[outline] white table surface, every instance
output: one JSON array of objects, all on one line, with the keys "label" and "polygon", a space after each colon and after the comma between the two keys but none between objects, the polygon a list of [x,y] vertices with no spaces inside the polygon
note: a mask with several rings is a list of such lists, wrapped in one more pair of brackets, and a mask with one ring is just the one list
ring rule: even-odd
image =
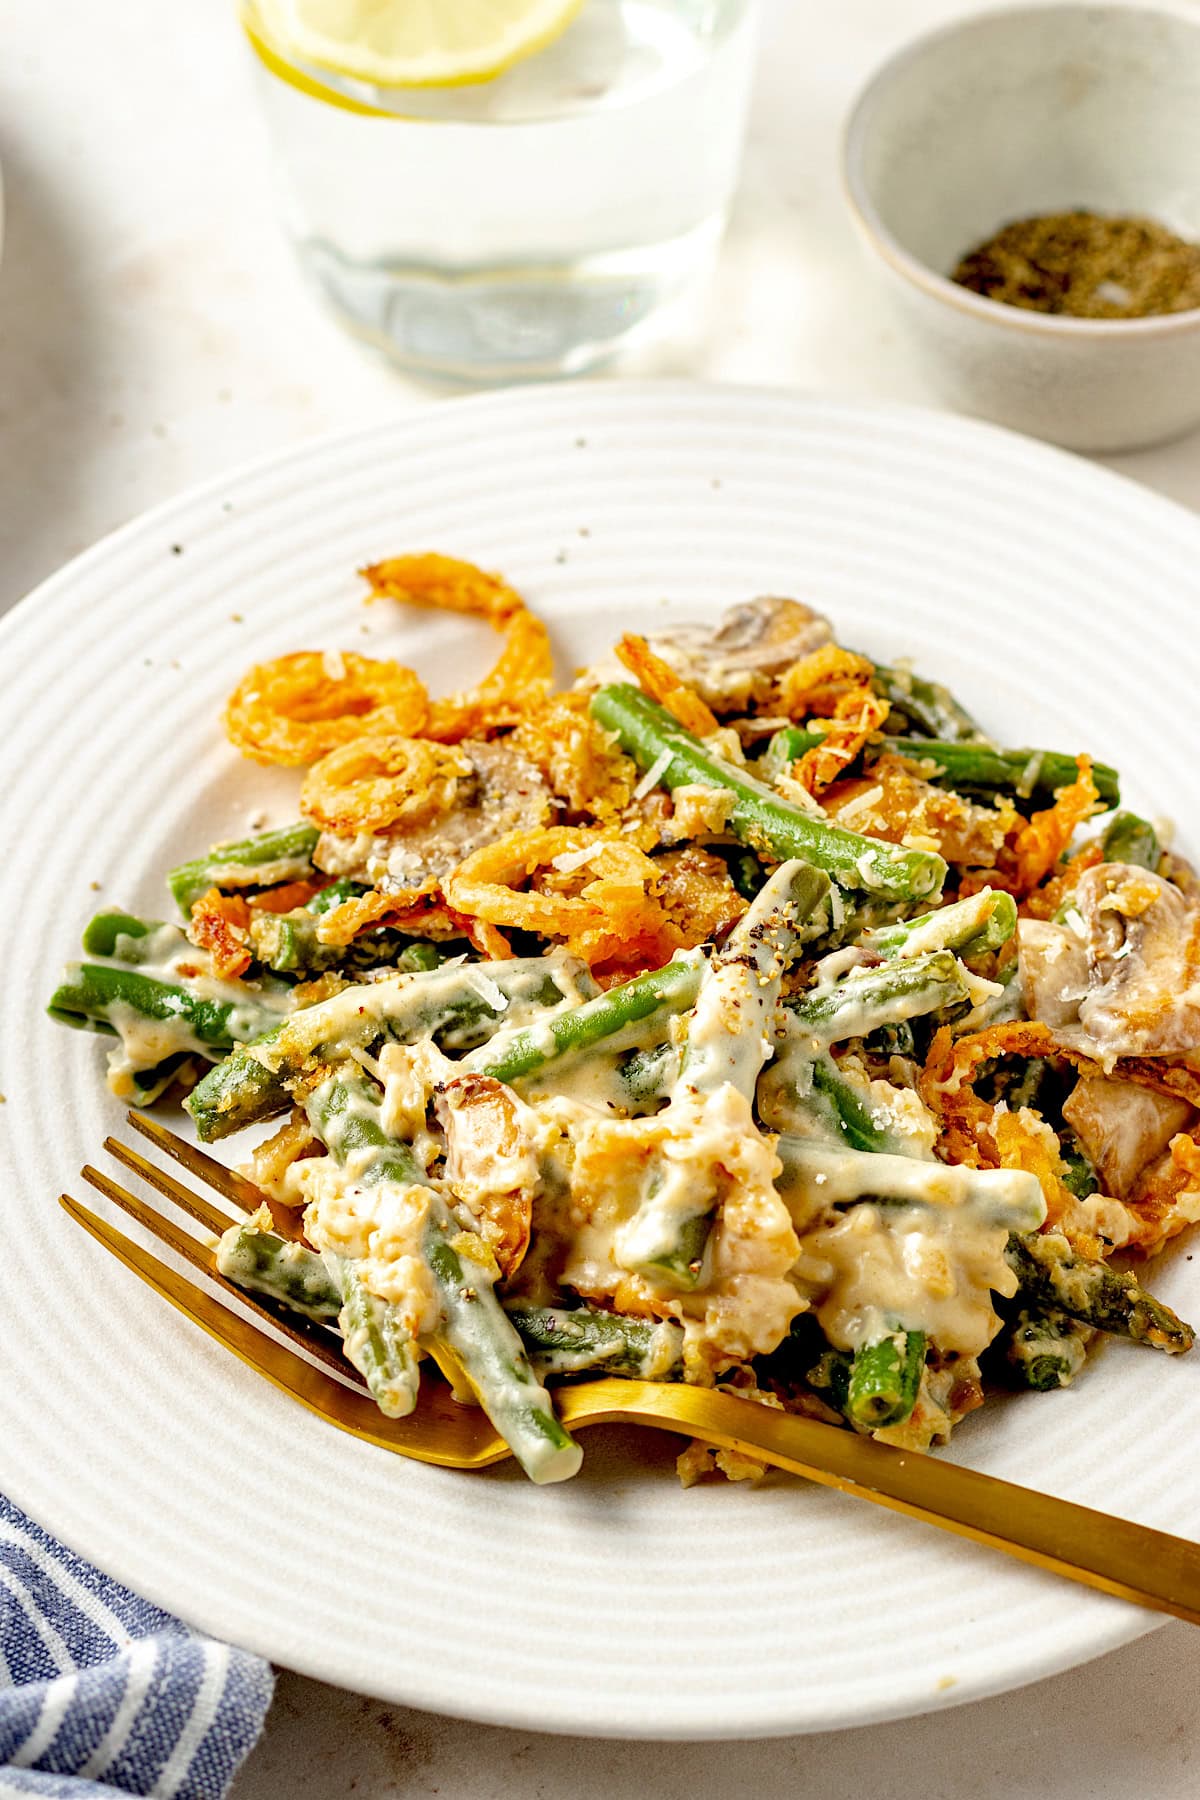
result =
[{"label": "white table surface", "polygon": [[[0,610],[100,535],[192,482],[311,433],[381,418],[431,392],[363,356],[308,299],[279,237],[262,142],[229,0],[6,0],[0,75],[0,157],[8,211],[0,275]],[[600,1744],[478,1727],[387,1707],[284,1672],[263,1739],[234,1788],[236,1800],[387,1800],[421,1796],[699,1800],[744,1794],[854,1800],[1025,1800],[1193,1799],[1200,1787],[1200,1633],[1172,1624],[1130,1648],[1038,1687],[928,1719],[813,1738],[735,1745]],[[838,189],[839,122],[857,85],[886,50],[917,30],[968,9],[949,0],[767,0],[763,50],[742,190],[713,290],[682,319],[671,343],[632,351],[613,372],[817,387],[846,394],[930,400],[860,263]],[[1109,461],[1188,505],[1200,505],[1200,436],[1159,449]]]}]

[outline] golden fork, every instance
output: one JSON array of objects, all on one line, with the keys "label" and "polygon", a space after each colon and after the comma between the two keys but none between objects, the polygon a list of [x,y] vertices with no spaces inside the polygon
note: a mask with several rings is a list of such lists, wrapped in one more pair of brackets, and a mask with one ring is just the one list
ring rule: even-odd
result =
[{"label": "golden fork", "polygon": [[[1200,1624],[1200,1545],[931,1457],[892,1448],[846,1430],[775,1410],[724,1392],[677,1385],[603,1378],[561,1388],[557,1397],[563,1422],[571,1428],[620,1421],[691,1435],[925,1521],[1101,1591]],[[165,1245],[270,1326],[264,1331],[65,1193],[60,1202],[71,1217],[147,1284],[266,1379],[335,1426],[392,1452],[449,1468],[476,1469],[501,1461],[511,1452],[479,1408],[456,1403],[445,1383],[425,1383],[417,1412],[402,1420],[385,1419],[329,1338],[284,1324],[214,1269],[211,1247],[89,1164],[83,1177]],[[242,1214],[270,1201],[259,1189],[152,1119],[130,1112],[130,1125]],[[110,1136],[103,1147],[128,1169],[211,1233],[221,1234],[232,1217],[135,1150]],[[284,1209],[272,1208],[279,1230],[294,1237],[296,1226]]]}]

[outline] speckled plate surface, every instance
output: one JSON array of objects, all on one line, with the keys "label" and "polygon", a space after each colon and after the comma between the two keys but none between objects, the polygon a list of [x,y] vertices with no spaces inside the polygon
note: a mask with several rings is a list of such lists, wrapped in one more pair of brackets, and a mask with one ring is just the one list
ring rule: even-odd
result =
[{"label": "speckled plate surface", "polygon": [[[218,732],[221,699],[249,661],[307,645],[403,655],[448,687],[487,665],[495,643],[457,620],[362,608],[356,565],[404,549],[438,547],[506,571],[550,623],[564,673],[626,628],[718,609],[756,591],[793,592],[828,610],[848,642],[919,659],[1007,740],[1087,748],[1124,769],[1129,803],[1175,817],[1195,848],[1195,616],[1200,597],[1200,521],[1131,484],[1024,440],[947,416],[733,390],[603,384],[517,391],[409,412],[386,426],[304,446],[183,497],[108,539],[42,587],[0,625],[6,718],[0,756],[6,975],[0,990],[0,1234],[0,1487],[78,1550],[198,1625],[326,1680],[422,1707],[525,1727],[623,1736],[744,1736],[865,1723],[980,1697],[1083,1661],[1153,1628],[1153,1618],[874,1508],[801,1483],[678,1489],[667,1438],[589,1432],[584,1476],[562,1488],[534,1490],[510,1467],[468,1477],[412,1465],[336,1433],[261,1382],[162,1304],[69,1223],[54,1200],[122,1116],[103,1085],[101,1045],[44,1019],[44,998],[98,899],[158,910],[167,865],[245,827],[257,807],[281,821],[294,810],[295,778],[240,762]],[[1074,1391],[993,1404],[959,1429],[953,1454],[977,1467],[1181,1533],[1200,1534],[1200,1357],[1176,1362],[1113,1344]],[[1197,1317],[1200,1273],[1184,1244],[1156,1277],[1166,1299]]]}]

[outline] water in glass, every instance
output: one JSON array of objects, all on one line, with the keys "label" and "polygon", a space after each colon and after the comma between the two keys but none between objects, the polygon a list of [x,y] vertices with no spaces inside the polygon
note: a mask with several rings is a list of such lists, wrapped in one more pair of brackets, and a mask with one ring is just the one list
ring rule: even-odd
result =
[{"label": "water in glass", "polygon": [[244,14],[283,187],[289,228],[306,272],[347,325],[402,364],[456,377],[487,380],[575,371],[609,351],[708,268],[735,185],[752,63],[755,0],[589,0],[557,41],[490,81],[463,87],[383,90],[300,63],[265,38],[250,0]]}]

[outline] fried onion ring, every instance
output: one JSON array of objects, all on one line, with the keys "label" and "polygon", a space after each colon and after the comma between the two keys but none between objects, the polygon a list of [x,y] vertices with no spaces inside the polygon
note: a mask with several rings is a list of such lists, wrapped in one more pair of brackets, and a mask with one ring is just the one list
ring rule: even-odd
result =
[{"label": "fried onion ring", "polygon": [[410,735],[423,730],[428,714],[428,692],[415,672],[395,662],[365,658],[352,653],[300,651],[252,667],[230,697],[223,717],[227,737],[245,754],[260,763],[290,766],[310,763],[346,743],[371,731]]},{"label": "fried onion ring", "polygon": [[499,627],[515,612],[527,609],[524,600],[500,575],[486,572],[463,560],[432,552],[389,558],[359,571],[371,586],[371,599],[388,598],[404,604],[463,613],[487,619]]},{"label": "fried onion ring", "polygon": [[869,660],[834,643],[826,643],[789,666],[779,678],[779,705],[792,719],[810,716],[836,716],[836,705],[843,696],[870,685],[875,667]]},{"label": "fried onion ring", "polygon": [[476,687],[432,702],[424,734],[443,742],[455,742],[519,724],[537,706],[546,699],[553,681],[553,657],[546,627],[527,609],[512,612],[507,622],[505,647],[492,670]]},{"label": "fried onion ring", "polygon": [[371,587],[371,599],[388,598],[404,604],[469,614],[506,631],[506,643],[499,659],[489,675],[475,687],[435,701],[421,732],[445,743],[514,726],[548,693],[553,681],[553,662],[547,630],[528,608],[522,597],[497,574],[488,573],[465,561],[433,552],[387,559],[360,571]]},{"label": "fried onion ring", "polygon": [[300,813],[327,831],[343,835],[383,831],[399,826],[411,829],[431,824],[453,810],[463,782],[474,777],[474,767],[466,756],[452,747],[399,735],[369,735],[354,739],[327,754],[308,772],[301,790]]},{"label": "fried onion ring", "polygon": [[653,651],[645,638],[632,633],[625,633],[616,644],[615,653],[624,666],[634,675],[645,693],[665,707],[685,729],[702,739],[720,730],[719,722],[703,699],[688,686],[671,666]]},{"label": "fried onion ring", "polygon": [[286,913],[303,906],[327,884],[327,877],[316,881],[306,879],[287,883],[263,890],[249,897],[249,907],[255,911],[276,914]]}]

